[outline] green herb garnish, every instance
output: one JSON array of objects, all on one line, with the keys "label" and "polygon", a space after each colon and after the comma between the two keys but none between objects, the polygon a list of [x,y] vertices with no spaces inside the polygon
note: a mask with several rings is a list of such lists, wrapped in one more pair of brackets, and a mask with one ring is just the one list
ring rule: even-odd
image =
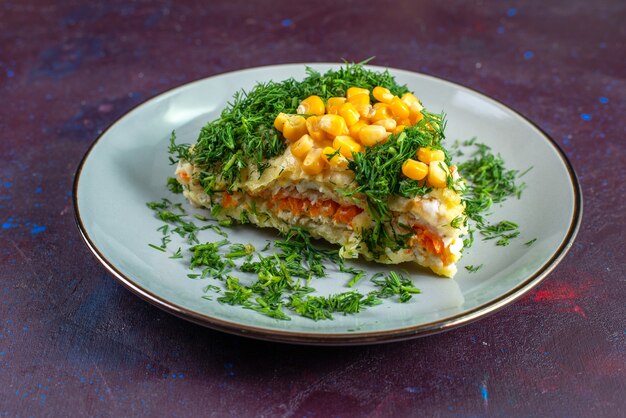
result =
[{"label": "green herb garnish", "polygon": [[419,289],[415,287],[412,282],[407,276],[408,275],[392,272],[385,277],[372,279],[372,281],[379,289],[376,294],[381,298],[388,298],[399,294],[399,301],[403,303],[411,299],[413,294],[421,293]]},{"label": "green herb garnish", "polygon": [[482,264],[474,266],[475,265],[469,265],[465,266],[465,268],[468,272],[473,273],[477,272],[477,271],[483,267],[483,264]]},{"label": "green herb garnish", "polygon": [[537,238],[535,238],[530,240],[527,242],[523,244],[528,247],[529,247],[533,245],[537,240]]},{"label": "green herb garnish", "polygon": [[393,94],[400,95],[408,91],[407,87],[398,85],[388,72],[376,72],[365,69],[362,64],[346,64],[345,67],[322,74],[307,67],[307,77],[300,82],[292,78],[281,82],[260,83],[248,92],[240,91],[235,94],[232,102],[222,111],[220,118],[205,125],[202,129],[192,153],[188,144],[176,144],[176,136],[172,134],[169,150],[173,160],[186,160],[201,168],[204,173],[200,180],[208,194],[218,191],[224,191],[224,183],[230,191],[235,188],[242,169],[252,166],[261,172],[268,166],[267,161],[283,153],[286,144],[280,133],[273,126],[273,121],[280,112],[293,114],[302,99],[314,94],[326,99],[335,96],[344,96],[349,87],[356,86],[372,89],[376,86],[382,86],[390,89]]}]

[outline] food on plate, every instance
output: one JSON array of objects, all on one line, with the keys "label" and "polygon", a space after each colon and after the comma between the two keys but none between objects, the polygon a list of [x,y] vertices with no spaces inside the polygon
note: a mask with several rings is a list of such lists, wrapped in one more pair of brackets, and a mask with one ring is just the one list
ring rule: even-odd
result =
[{"label": "food on plate", "polygon": [[178,161],[175,178],[182,185],[184,195],[193,205],[208,208],[216,219],[276,228],[284,233],[297,227],[313,236],[341,246],[340,253],[343,258],[355,258],[361,255],[366,259],[389,264],[416,262],[442,276],[453,277],[463,246],[462,235],[466,233],[464,207],[461,197],[464,183],[443,144],[445,121],[443,115],[429,112],[406,86],[399,85],[387,71],[375,72],[356,63],[321,74],[307,68],[308,76],[301,81],[292,79],[257,84],[250,92],[239,92],[218,119],[203,126],[196,143],[190,146],[172,142],[170,149]]}]

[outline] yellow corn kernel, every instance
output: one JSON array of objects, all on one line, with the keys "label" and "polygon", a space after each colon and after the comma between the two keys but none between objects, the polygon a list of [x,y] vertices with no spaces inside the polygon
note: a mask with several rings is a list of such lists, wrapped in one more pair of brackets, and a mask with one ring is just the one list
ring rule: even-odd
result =
[{"label": "yellow corn kernel", "polygon": [[400,124],[396,126],[396,128],[391,132],[394,134],[398,134],[403,131],[406,127],[406,125],[402,124]]},{"label": "yellow corn kernel", "polygon": [[388,119],[393,117],[392,113],[390,109],[389,105],[379,102],[374,105],[373,113],[371,117],[370,116],[370,121],[373,123],[383,119]]},{"label": "yellow corn kernel", "polygon": [[319,120],[319,125],[321,129],[332,136],[343,135],[347,135],[349,132],[344,118],[338,115],[327,114],[322,116]]},{"label": "yellow corn kernel", "polygon": [[378,125],[384,127],[385,131],[392,132],[397,126],[397,121],[393,119],[390,118],[386,119],[382,119],[375,122],[374,121],[374,125]]},{"label": "yellow corn kernel", "polygon": [[[343,155],[339,154],[335,154],[337,150],[334,148],[329,146],[322,149],[322,157],[331,167],[344,169],[347,168],[348,161]],[[332,158],[329,159],[328,155],[331,155],[334,154]]]},{"label": "yellow corn kernel", "polygon": [[304,117],[297,115],[289,115],[287,119],[284,123],[282,132],[284,137],[288,140],[293,142],[297,140],[303,135],[307,133],[306,121]]},{"label": "yellow corn kernel", "polygon": [[351,103],[356,106],[357,105],[363,105],[370,104],[370,98],[369,94],[357,94],[348,98],[346,102]]},{"label": "yellow corn kernel", "polygon": [[420,147],[416,153],[418,160],[419,160],[426,164],[429,164],[434,161],[445,161],[445,153],[441,150],[436,150],[426,147]]},{"label": "yellow corn kernel", "polygon": [[359,132],[359,138],[362,144],[366,146],[372,146],[378,143],[383,142],[387,139],[388,134],[386,130],[383,126],[377,125],[367,125],[362,128]]},{"label": "yellow corn kernel", "polygon": [[307,153],[305,158],[302,164],[302,170],[306,173],[310,175],[315,175],[321,173],[325,166],[326,162],[322,157],[322,148],[313,148]]},{"label": "yellow corn kernel", "polygon": [[395,96],[386,88],[378,86],[373,89],[372,94],[376,100],[383,103],[390,104],[392,100]]},{"label": "yellow corn kernel", "polygon": [[420,113],[423,108],[420,103],[416,96],[409,92],[407,92],[402,96],[401,100],[406,104],[407,104],[412,114],[413,113]]},{"label": "yellow corn kernel", "polygon": [[327,100],[326,107],[326,113],[331,114],[338,114],[339,108],[346,102],[346,98],[344,97],[332,97]]},{"label": "yellow corn kernel", "polygon": [[360,117],[359,113],[352,103],[344,103],[339,109],[339,115],[343,117],[345,121],[347,126],[349,127],[353,125],[359,121]]},{"label": "yellow corn kernel", "polygon": [[367,122],[363,121],[364,120],[359,120],[358,122],[349,127],[349,133],[351,137],[355,138],[359,138],[359,133],[360,131],[363,127],[368,125]]},{"label": "yellow corn kernel", "polygon": [[401,100],[405,102],[406,104],[410,106],[415,103],[419,103],[419,99],[413,94],[411,92],[407,92],[402,95]]},{"label": "yellow corn kernel", "polygon": [[291,147],[291,152],[296,158],[303,159],[313,147],[314,143],[313,139],[309,135],[305,134],[298,140],[291,144],[290,149]]},{"label": "yellow corn kernel", "polygon": [[321,143],[331,140],[327,133],[322,130],[320,126],[320,122],[321,116],[311,116],[306,119],[306,125],[308,133],[311,137],[316,143]]},{"label": "yellow corn kernel", "polygon": [[274,127],[279,131],[282,133],[284,124],[287,119],[288,119],[288,115],[284,113],[280,112],[276,117],[274,123]]},{"label": "yellow corn kernel", "polygon": [[373,115],[373,108],[371,104],[367,103],[368,104],[352,104],[359,113],[360,117],[360,121],[368,122],[370,117]]},{"label": "yellow corn kernel", "polygon": [[325,113],[325,107],[324,103],[320,97],[315,95],[312,95],[301,101],[298,107],[296,112],[299,114],[322,115]]},{"label": "yellow corn kernel", "polygon": [[430,187],[439,188],[443,188],[447,186],[447,179],[449,172],[447,165],[442,161],[431,161],[429,165],[427,183]]},{"label": "yellow corn kernel", "polygon": [[356,87],[349,87],[346,93],[346,97],[349,99],[354,96],[358,94],[365,94],[369,97],[370,92],[368,89]]},{"label": "yellow corn kernel", "polygon": [[334,138],[333,147],[339,150],[342,155],[349,159],[353,159],[352,154],[358,152],[362,152],[362,146],[351,137],[344,135],[340,135]]},{"label": "yellow corn kernel", "polygon": [[424,117],[424,115],[420,112],[416,113],[411,113],[410,117],[409,118],[411,125],[412,126],[420,122]]},{"label": "yellow corn kernel", "polygon": [[411,159],[407,159],[402,166],[402,171],[405,176],[411,179],[416,180],[420,180],[424,179],[427,175],[429,171],[429,166],[419,161]]},{"label": "yellow corn kernel", "polygon": [[395,117],[399,119],[408,118],[410,114],[409,106],[396,96],[395,95],[391,102],[390,107],[392,112]]}]

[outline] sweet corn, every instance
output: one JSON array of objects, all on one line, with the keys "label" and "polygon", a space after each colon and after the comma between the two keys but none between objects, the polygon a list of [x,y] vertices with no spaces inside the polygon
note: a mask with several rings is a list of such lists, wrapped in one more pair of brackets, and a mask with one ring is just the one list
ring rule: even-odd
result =
[{"label": "sweet corn", "polygon": [[328,134],[321,129],[319,121],[321,117],[319,116],[311,116],[306,119],[306,125],[308,133],[311,137],[316,143],[323,143],[330,140]]},{"label": "sweet corn", "polygon": [[416,96],[409,92],[407,92],[402,96],[401,100],[406,104],[407,104],[412,114],[413,113],[420,113],[423,108],[420,103]]},{"label": "sweet corn", "polygon": [[372,105],[368,103],[369,104],[352,104],[359,113],[360,117],[360,121],[368,122],[370,117],[372,116],[374,111]]},{"label": "sweet corn", "polygon": [[420,180],[424,179],[427,175],[429,171],[429,167],[425,164],[419,161],[411,159],[407,159],[402,166],[402,171],[405,176],[411,179],[416,180]]},{"label": "sweet corn", "polygon": [[369,96],[370,92],[368,89],[356,87],[349,87],[346,93],[346,97],[349,99],[354,96],[358,94],[365,94]]},{"label": "sweet corn", "polygon": [[370,97],[369,93],[367,94],[356,94],[348,98],[346,102],[351,103],[354,105],[359,105],[370,104]]},{"label": "sweet corn", "polygon": [[387,138],[388,134],[383,126],[377,125],[367,125],[362,128],[359,132],[359,138],[362,144],[366,146],[372,146],[380,142],[384,142]]},{"label": "sweet corn", "polygon": [[445,161],[445,155],[442,150],[435,150],[430,148],[424,147],[420,147],[416,153],[418,160],[419,160],[426,164],[429,164],[434,161]]},{"label": "sweet corn", "polygon": [[[337,150],[332,147],[325,147],[322,151],[322,158],[332,167],[337,168],[346,169],[348,165],[348,161],[343,155],[339,154],[335,154]],[[334,154],[332,158],[328,159],[328,155],[331,155]]]},{"label": "sweet corn", "polygon": [[403,131],[406,127],[406,125],[402,124],[400,124],[396,126],[396,128],[391,132],[394,134],[398,134]]},{"label": "sweet corn", "polygon": [[427,183],[430,187],[439,188],[443,188],[447,186],[447,179],[449,172],[447,165],[442,161],[432,161],[429,165],[428,172]]},{"label": "sweet corn", "polygon": [[274,123],[274,127],[279,131],[282,133],[284,124],[287,119],[288,119],[288,115],[284,113],[280,112],[276,117]]},{"label": "sweet corn", "polygon": [[389,104],[391,103],[394,96],[389,90],[389,89],[382,87],[378,86],[373,89],[372,94],[377,101]]},{"label": "sweet corn", "polygon": [[295,141],[299,139],[302,135],[307,134],[307,130],[306,121],[304,117],[297,115],[289,115],[285,121],[283,125],[283,129],[282,133],[285,138],[290,141]]},{"label": "sweet corn", "polygon": [[290,149],[291,147],[291,152],[295,157],[300,159],[304,158],[313,147],[314,143],[313,139],[309,135],[305,134],[298,140],[291,144]]},{"label": "sweet corn", "polygon": [[397,124],[396,120],[389,118],[387,119],[382,119],[375,122],[374,121],[374,125],[378,125],[384,127],[385,130],[389,132],[393,132],[397,126]]},{"label": "sweet corn", "polygon": [[322,150],[319,148],[313,148],[307,153],[305,158],[302,164],[302,170],[306,173],[310,175],[315,175],[321,173],[326,163],[322,156]]},{"label": "sweet corn", "polygon": [[332,136],[343,135],[347,135],[349,132],[344,118],[338,115],[330,115],[328,114],[321,117],[319,121],[319,125],[321,129]]},{"label": "sweet corn", "polygon": [[344,103],[339,109],[339,115],[343,117],[345,121],[347,126],[349,127],[353,125],[359,121],[360,117],[359,113],[352,103]]},{"label": "sweet corn", "polygon": [[359,133],[360,131],[363,127],[368,125],[365,121],[359,120],[358,122],[349,127],[349,133],[351,137],[356,138],[354,139],[359,138]]},{"label": "sweet corn", "polygon": [[331,114],[338,114],[339,108],[346,102],[346,98],[344,97],[332,97],[327,100],[326,107],[326,113]]},{"label": "sweet corn", "polygon": [[383,119],[388,119],[393,117],[392,113],[390,109],[389,105],[379,102],[374,105],[373,114],[370,118],[370,122],[376,122]]},{"label": "sweet corn", "polygon": [[344,135],[340,135],[334,138],[333,147],[339,150],[342,155],[349,159],[353,159],[352,154],[358,152],[362,152],[362,146],[351,137]]},{"label": "sweet corn", "polygon": [[315,95],[312,95],[301,101],[298,107],[296,112],[299,114],[324,115],[325,111],[325,107],[324,103],[320,97]]},{"label": "sweet corn", "polygon": [[396,96],[394,96],[391,102],[390,107],[393,114],[395,118],[401,119],[408,118],[410,114],[409,106]]},{"label": "sweet corn", "polygon": [[420,112],[416,113],[411,113],[410,117],[409,118],[411,125],[412,126],[420,122],[424,117],[424,115]]},{"label": "sweet corn", "polygon": [[415,103],[419,103],[419,99],[413,94],[411,92],[407,92],[402,95],[401,100],[405,102],[406,104],[410,106]]}]

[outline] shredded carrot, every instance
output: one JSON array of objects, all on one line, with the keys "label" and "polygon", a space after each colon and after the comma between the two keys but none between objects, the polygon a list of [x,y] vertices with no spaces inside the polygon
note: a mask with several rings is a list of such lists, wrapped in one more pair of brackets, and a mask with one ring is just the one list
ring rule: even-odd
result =
[{"label": "shredded carrot", "polygon": [[227,192],[224,192],[222,198],[222,205],[224,208],[228,208],[233,207],[237,205],[237,201],[234,199],[232,195]]},{"label": "shredded carrot", "polygon": [[350,223],[355,216],[362,212],[362,210],[356,206],[340,206],[332,218],[337,222],[342,223]]},{"label": "shredded carrot", "polygon": [[[350,224],[354,217],[364,210],[356,206],[341,206],[336,202],[332,200],[318,200],[313,202],[308,199],[304,198],[289,197],[281,191],[273,196],[270,202],[274,202],[277,206],[279,210],[288,211],[296,215],[300,215],[304,213],[311,217],[323,216],[334,220],[339,223]],[[271,210],[273,203],[267,205]]]},{"label": "shredded carrot", "polygon": [[424,247],[430,252],[438,256],[445,262],[444,245],[442,240],[438,236],[427,229],[418,225],[412,226],[416,233],[416,236],[420,244]]}]

